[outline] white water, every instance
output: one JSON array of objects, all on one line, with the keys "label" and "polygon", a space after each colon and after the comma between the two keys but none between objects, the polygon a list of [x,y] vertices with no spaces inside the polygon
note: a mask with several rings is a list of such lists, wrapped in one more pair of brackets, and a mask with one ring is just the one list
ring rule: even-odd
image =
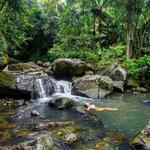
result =
[{"label": "white water", "polygon": [[45,90],[42,83],[42,79],[36,79],[37,83],[38,81],[39,87],[39,96],[40,98],[44,98],[47,97]]},{"label": "white water", "polygon": [[72,83],[68,81],[61,80],[57,81],[56,85],[57,83],[57,93],[63,93],[70,94],[71,96]]}]

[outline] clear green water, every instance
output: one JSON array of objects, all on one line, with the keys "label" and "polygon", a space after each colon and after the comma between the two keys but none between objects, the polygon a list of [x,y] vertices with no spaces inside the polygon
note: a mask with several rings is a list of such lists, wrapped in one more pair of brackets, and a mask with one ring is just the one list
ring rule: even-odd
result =
[{"label": "clear green water", "polygon": [[[108,133],[112,131],[121,133],[122,134],[127,138],[131,138],[132,137],[138,132],[142,129],[143,129],[150,119],[150,105],[141,103],[142,100],[146,100],[150,99],[150,93],[148,94],[115,94],[111,95],[105,99],[101,100],[91,100],[87,101],[93,103],[97,106],[102,107],[111,107],[118,108],[118,111],[112,112],[114,111],[107,111],[99,112],[93,111],[103,123],[105,128],[106,133]],[[45,103],[40,103],[36,101],[34,103],[30,103],[26,106],[21,107],[16,110],[12,110],[17,113],[15,114],[17,115],[12,115],[7,112],[0,113],[0,118],[2,117],[6,118],[9,122],[16,124],[16,128],[13,129],[12,132],[16,132],[16,130],[28,127],[30,128],[30,124],[34,121],[30,116],[31,111],[34,109],[38,111],[46,120],[69,121],[75,121],[78,126],[84,131],[81,133],[84,138],[85,135],[86,142],[83,142],[83,144],[87,143],[92,144],[96,144],[96,143],[101,135],[103,136],[103,132],[100,131],[104,131],[101,127],[101,125],[95,126],[95,123],[82,118],[82,116],[77,113],[73,112],[74,111],[66,110],[62,111],[51,108]],[[18,139],[15,134],[10,137],[11,138],[7,137],[10,130],[5,129],[7,130],[0,130],[0,134],[6,133],[0,139],[0,144],[4,145],[7,144],[12,144],[19,140]],[[119,150],[129,150],[128,144],[123,144]],[[44,121],[39,119],[38,122],[41,122]],[[3,142],[3,138],[6,138],[5,142]],[[82,141],[80,141],[80,144],[82,144]]]},{"label": "clear green water", "polygon": [[148,94],[114,94],[106,98],[105,100],[101,101],[95,101],[95,104],[98,106],[103,107],[101,106],[108,107],[117,107],[118,109],[119,110],[115,112],[111,111],[95,112],[98,116],[98,117],[102,119],[102,121],[104,124],[105,128],[109,130],[113,130],[118,131],[122,133],[129,138],[133,136],[142,129],[143,129],[150,119],[150,104],[145,104],[141,103],[142,100],[146,100],[150,99],[150,93]]}]

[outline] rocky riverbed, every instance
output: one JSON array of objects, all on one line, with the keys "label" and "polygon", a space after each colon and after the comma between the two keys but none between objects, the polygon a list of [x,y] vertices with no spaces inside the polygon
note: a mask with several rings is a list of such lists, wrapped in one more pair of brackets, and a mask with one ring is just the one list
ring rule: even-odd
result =
[{"label": "rocky riverbed", "polygon": [[[150,113],[149,106],[142,102],[147,102],[150,97],[148,96],[144,97],[133,104],[132,101],[130,108],[128,103],[122,99],[118,102],[110,98],[118,91],[124,95],[123,91],[130,90],[130,93],[138,94],[140,92],[148,92],[148,90],[128,80],[127,71],[118,64],[114,64],[101,71],[95,69],[90,65],[82,61],[75,59],[57,59],[51,65],[48,61],[47,63],[37,62],[21,63],[9,65],[0,73],[0,94],[1,98],[0,103],[0,124],[1,122],[0,130],[0,143],[1,149],[33,149],[37,150],[46,149],[83,149],[87,150],[92,149],[108,150],[112,149],[128,150],[132,148],[139,149],[140,146],[136,146],[140,143],[143,149],[149,149],[149,127],[144,130],[148,133],[144,137],[144,143],[133,142],[133,138],[131,143],[127,134],[116,128],[107,128],[105,123],[112,118],[106,118],[107,115],[113,117],[114,116],[119,118],[116,114],[120,114],[120,116],[124,117],[124,113],[131,115],[140,113],[143,110],[137,109],[139,104],[141,108],[145,109],[147,114]],[[97,105],[106,107],[109,101],[115,102],[108,107],[118,107],[118,112],[97,112],[99,113],[85,111],[84,104],[87,102]],[[143,113],[144,123],[149,119],[146,114]],[[131,114],[121,110],[122,109],[128,109],[129,111],[133,110]],[[138,127],[139,131],[145,126]],[[123,101],[120,105],[114,103],[119,103]],[[136,117],[132,119],[139,119]]]}]

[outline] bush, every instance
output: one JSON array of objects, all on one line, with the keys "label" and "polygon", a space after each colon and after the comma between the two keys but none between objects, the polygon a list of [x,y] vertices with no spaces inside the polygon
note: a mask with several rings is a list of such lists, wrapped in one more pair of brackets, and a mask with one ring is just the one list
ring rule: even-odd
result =
[{"label": "bush", "polygon": [[97,48],[97,54],[101,56],[101,58],[102,58],[107,60],[108,59],[114,59],[119,58],[123,56],[125,50],[125,46],[123,45],[119,45],[115,46],[111,46],[108,48]]},{"label": "bush", "polygon": [[138,59],[126,59],[123,63],[124,67],[127,69],[129,76],[130,76],[135,79],[139,79],[142,78],[142,79],[147,77],[148,79],[150,75],[149,76],[150,72],[150,56],[144,55],[146,56],[141,57]]},{"label": "bush", "polygon": [[135,79],[138,79],[139,75],[139,71],[138,67],[137,60],[133,59],[127,59],[123,62],[123,66],[127,69],[128,73],[128,75]]},{"label": "bush", "polygon": [[52,62],[56,59],[61,58],[77,58],[85,61],[89,63],[97,63],[99,60],[99,56],[97,55],[93,52],[83,50],[77,51],[79,50],[69,50],[65,51],[60,48],[59,46],[55,46],[54,48],[50,49],[49,50],[47,56],[47,60],[51,62]]}]

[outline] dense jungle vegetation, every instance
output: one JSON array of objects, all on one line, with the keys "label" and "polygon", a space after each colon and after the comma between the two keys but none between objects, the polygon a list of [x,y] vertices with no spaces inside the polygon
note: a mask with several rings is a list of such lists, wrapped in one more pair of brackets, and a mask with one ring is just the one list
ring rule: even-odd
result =
[{"label": "dense jungle vegetation", "polygon": [[63,57],[68,58],[79,58],[97,66],[104,66],[112,63],[113,62],[118,62],[127,68],[129,75],[137,79],[140,78],[145,79],[149,79],[150,67],[150,0],[76,0],[0,0],[0,50],[1,64],[7,63],[8,57],[23,60],[34,60],[51,61],[51,62],[57,58]]}]

